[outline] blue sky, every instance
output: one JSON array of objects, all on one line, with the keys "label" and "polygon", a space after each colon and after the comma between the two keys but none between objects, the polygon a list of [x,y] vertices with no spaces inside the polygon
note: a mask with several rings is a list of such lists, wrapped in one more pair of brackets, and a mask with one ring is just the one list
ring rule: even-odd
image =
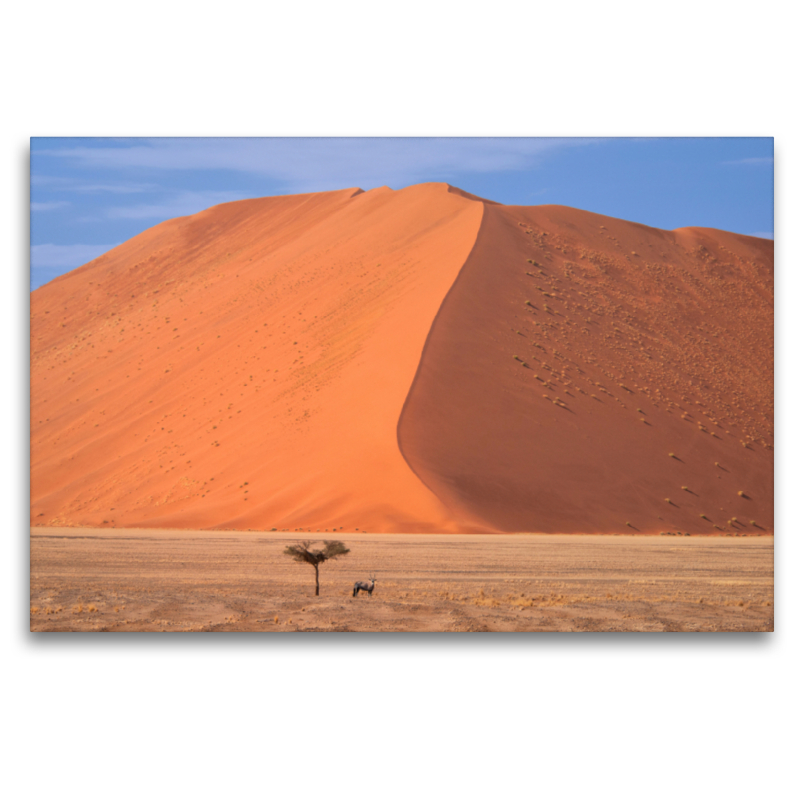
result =
[{"label": "blue sky", "polygon": [[476,194],[508,205],[562,204],[666,229],[688,226],[710,227],[769,238],[773,237],[773,140],[769,138],[338,138],[116,139],[32,138],[31,147],[31,290],[80,265],[165,219],[195,213],[215,204],[251,197],[387,185],[395,189],[426,181],[444,181]]}]

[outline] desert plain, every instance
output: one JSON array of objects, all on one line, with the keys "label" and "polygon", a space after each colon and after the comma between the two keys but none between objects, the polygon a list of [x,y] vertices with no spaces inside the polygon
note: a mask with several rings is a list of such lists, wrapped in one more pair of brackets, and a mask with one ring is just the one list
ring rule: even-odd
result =
[{"label": "desert plain", "polygon": [[[314,596],[314,570],[283,555],[283,548],[299,540],[286,532],[31,528],[31,631],[267,631],[298,632],[396,631],[413,632],[613,631],[770,631],[774,629],[773,536],[692,537],[619,535],[433,534],[346,534],[340,537],[352,552],[320,566],[320,596]],[[353,583],[376,575],[374,594],[352,596]]]}]

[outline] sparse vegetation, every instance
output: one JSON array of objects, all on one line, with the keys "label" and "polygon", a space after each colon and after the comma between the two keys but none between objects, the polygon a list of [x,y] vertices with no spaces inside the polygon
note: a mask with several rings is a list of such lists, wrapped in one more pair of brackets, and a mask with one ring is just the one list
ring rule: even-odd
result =
[{"label": "sparse vegetation", "polygon": [[334,541],[324,540],[322,550],[311,550],[312,541],[304,541],[296,545],[287,546],[283,552],[298,562],[311,564],[315,570],[315,595],[319,597],[319,564],[346,554],[351,551],[340,541]]}]

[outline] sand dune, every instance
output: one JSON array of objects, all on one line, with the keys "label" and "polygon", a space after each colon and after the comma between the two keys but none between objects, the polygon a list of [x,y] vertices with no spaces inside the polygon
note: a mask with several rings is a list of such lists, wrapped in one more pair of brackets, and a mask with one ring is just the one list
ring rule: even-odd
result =
[{"label": "sand dune", "polygon": [[385,187],[236,202],[156,226],[105,255],[31,293],[31,521],[33,525],[374,531],[759,532],[772,530],[773,360],[773,242],[704,229],[660,230],[563,207],[512,207],[491,203],[444,184],[423,184],[395,192]]}]

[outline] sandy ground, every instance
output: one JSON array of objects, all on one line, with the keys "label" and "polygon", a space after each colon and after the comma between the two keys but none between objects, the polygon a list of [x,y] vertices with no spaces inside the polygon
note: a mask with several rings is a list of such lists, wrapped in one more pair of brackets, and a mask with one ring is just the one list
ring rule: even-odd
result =
[{"label": "sandy ground", "polygon": [[[320,597],[314,597],[314,570],[283,555],[285,545],[298,541],[297,534],[264,532],[48,528],[31,528],[31,631],[772,631],[774,626],[773,537],[665,537],[554,535],[340,534],[352,553],[320,567]],[[372,573],[379,579],[373,596],[352,597],[353,581],[367,579]]]}]

